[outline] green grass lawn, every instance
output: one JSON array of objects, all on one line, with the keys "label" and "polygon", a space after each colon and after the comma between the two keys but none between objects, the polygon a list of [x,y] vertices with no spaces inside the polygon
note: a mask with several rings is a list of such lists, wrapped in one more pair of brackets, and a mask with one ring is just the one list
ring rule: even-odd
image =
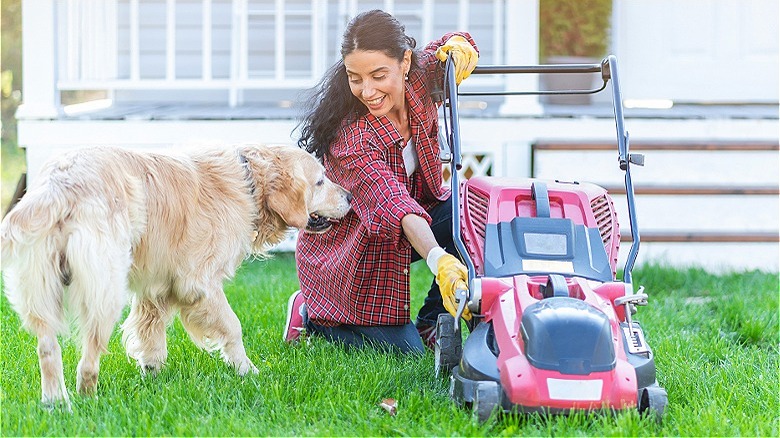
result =
[{"label": "green grass lawn", "polygon": [[[40,403],[40,380],[34,337],[20,330],[20,321],[3,296],[0,356],[2,436],[72,436],[101,435],[124,436],[343,435],[480,436],[779,436],[778,390],[778,275],[755,272],[716,276],[695,269],[680,271],[650,266],[633,271],[636,285],[645,285],[651,303],[636,314],[656,355],[659,382],[668,390],[669,406],[662,426],[631,411],[612,415],[531,416],[504,416],[479,425],[469,413],[449,400],[447,381],[433,376],[433,353],[420,357],[404,357],[367,351],[347,351],[316,339],[306,344],[291,347],[281,341],[287,298],[298,286],[292,254],[276,254],[272,259],[245,264],[227,288],[228,298],[242,322],[247,351],[261,373],[241,379],[215,355],[197,349],[188,339],[178,320],[169,329],[169,363],[157,377],[141,377],[134,363],[125,356],[117,330],[101,363],[98,397],[84,399],[73,393],[78,353],[73,341],[64,341],[65,378],[73,401],[73,413],[45,410]],[[430,279],[421,263],[413,265],[413,308],[419,308]],[[384,397],[398,400],[398,414],[392,417],[377,405]]]}]

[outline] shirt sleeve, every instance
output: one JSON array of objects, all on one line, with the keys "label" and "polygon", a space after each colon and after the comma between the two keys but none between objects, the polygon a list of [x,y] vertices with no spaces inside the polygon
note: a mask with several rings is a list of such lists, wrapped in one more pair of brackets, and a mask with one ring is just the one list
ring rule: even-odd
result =
[{"label": "shirt sleeve", "polygon": [[331,148],[332,155],[329,159],[335,162],[331,169],[334,180],[351,192],[353,198],[351,206],[370,235],[398,244],[403,233],[400,221],[408,214],[417,214],[431,223],[431,219],[427,212],[410,195],[403,183],[399,181],[394,171],[385,159],[382,149],[375,138],[367,132],[349,128],[342,135],[341,147]]}]

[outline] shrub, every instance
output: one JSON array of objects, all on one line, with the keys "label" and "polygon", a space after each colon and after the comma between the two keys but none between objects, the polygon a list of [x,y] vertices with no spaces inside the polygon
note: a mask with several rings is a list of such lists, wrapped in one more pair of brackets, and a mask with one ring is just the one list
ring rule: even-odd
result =
[{"label": "shrub", "polygon": [[544,59],[554,56],[576,56],[600,58],[606,55],[611,20],[612,0],[541,0],[540,5],[540,59]]}]

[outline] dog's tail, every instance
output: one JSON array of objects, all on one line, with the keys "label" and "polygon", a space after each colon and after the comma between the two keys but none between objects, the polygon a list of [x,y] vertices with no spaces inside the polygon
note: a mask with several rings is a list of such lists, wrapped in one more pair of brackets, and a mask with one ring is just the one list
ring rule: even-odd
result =
[{"label": "dog's tail", "polygon": [[0,241],[5,292],[12,306],[19,314],[26,328],[36,332],[39,324],[44,324],[61,333],[67,328],[62,308],[63,291],[68,275],[63,258],[64,239],[63,224],[68,208],[68,200],[57,190],[52,190],[51,186],[44,184],[33,188],[9,211],[0,224]]},{"label": "dog's tail", "polygon": [[127,195],[116,190],[112,191],[105,181],[95,181],[83,176],[91,170],[87,165],[83,168],[57,170],[40,177],[41,181],[30,190],[6,216],[0,225],[4,287],[10,303],[20,316],[26,329],[37,333],[41,327],[61,333],[67,332],[68,324],[64,308],[70,308],[78,322],[77,326],[96,336],[107,338],[113,326],[105,321],[114,321],[119,317],[126,298],[128,275],[132,262],[132,244],[140,235],[139,229],[132,229],[131,222],[143,216],[143,210],[136,208],[129,212],[127,205],[144,205],[139,181],[131,184]]}]

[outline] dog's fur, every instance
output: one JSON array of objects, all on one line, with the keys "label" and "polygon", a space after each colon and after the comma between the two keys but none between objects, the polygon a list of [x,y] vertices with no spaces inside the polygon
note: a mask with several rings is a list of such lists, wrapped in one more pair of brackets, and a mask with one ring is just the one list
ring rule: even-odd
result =
[{"label": "dog's fur", "polygon": [[132,309],[122,326],[124,347],[145,371],[157,372],[167,359],[165,328],[177,311],[192,340],[201,347],[220,349],[225,361],[235,367],[239,375],[258,371],[245,353],[240,322],[226,300],[222,284],[250,254],[264,254],[268,247],[283,240],[289,227],[305,229],[310,217],[341,218],[349,209],[350,194],[324,176],[323,166],[312,156],[296,147],[239,145],[176,155],[141,153],[115,148],[91,148],[68,153],[48,162],[29,191],[1,222],[0,229],[5,293],[27,329],[37,336],[43,403],[63,402],[69,405],[57,335],[68,332],[67,309],[74,319],[80,336],[82,356],[77,368],[77,391],[86,395],[96,391],[100,357],[128,299]]}]

